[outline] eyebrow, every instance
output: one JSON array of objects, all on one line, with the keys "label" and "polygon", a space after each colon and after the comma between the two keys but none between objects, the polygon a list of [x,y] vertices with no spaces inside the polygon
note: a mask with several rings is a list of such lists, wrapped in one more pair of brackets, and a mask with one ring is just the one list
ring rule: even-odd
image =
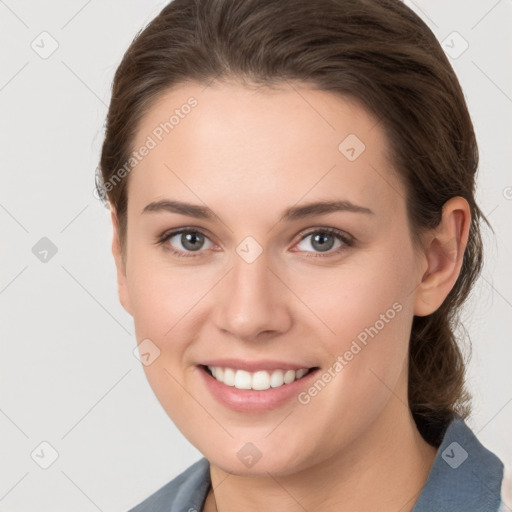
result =
[{"label": "eyebrow", "polygon": [[[281,216],[279,221],[292,221],[323,214],[342,211],[347,212],[369,214],[371,215],[375,213],[368,208],[354,204],[346,200],[340,201],[322,201],[314,202],[299,206],[294,206],[287,208]],[[144,207],[141,214],[149,213],[170,212],[201,219],[213,220],[217,216],[211,209],[207,207],[179,201],[169,200],[162,200],[150,203]]]}]

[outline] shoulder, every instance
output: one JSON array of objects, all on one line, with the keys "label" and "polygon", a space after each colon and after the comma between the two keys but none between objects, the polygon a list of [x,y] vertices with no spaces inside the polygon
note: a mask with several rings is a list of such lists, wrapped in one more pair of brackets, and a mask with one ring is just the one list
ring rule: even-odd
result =
[{"label": "shoulder", "polygon": [[425,485],[414,507],[412,512],[429,512],[433,510],[440,512],[501,512],[504,498],[502,491],[507,485],[504,475],[504,466],[501,460],[493,453],[483,446],[469,427],[461,418],[454,417],[445,432],[442,441]]},{"label": "shoulder", "polygon": [[209,470],[209,462],[203,457],[136,506],[128,511],[131,512],[201,512],[208,490],[211,484]]}]

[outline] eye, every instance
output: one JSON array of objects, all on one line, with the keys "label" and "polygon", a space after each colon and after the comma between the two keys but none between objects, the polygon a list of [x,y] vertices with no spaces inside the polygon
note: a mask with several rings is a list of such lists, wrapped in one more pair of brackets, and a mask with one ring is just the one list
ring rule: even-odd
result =
[{"label": "eye", "polygon": [[[156,242],[163,245],[173,253],[179,257],[196,257],[200,255],[192,253],[202,253],[201,249],[208,249],[212,248],[214,244],[209,240],[207,236],[203,233],[194,229],[186,228],[181,228],[183,229],[163,233],[163,234]],[[210,245],[205,246],[204,248],[206,240]]]},{"label": "eye", "polygon": [[[316,253],[308,257],[326,257],[338,254],[350,247],[354,244],[353,238],[338,229],[325,227],[317,229],[301,235],[300,242],[294,246],[303,252],[313,252]],[[158,238],[156,243],[163,246],[167,250],[171,251],[175,256],[184,258],[201,256],[204,251],[201,249],[211,249],[215,246],[204,233],[194,228],[182,228],[178,230],[166,231]],[[313,251],[309,250],[307,246],[312,247]]]},{"label": "eye", "polygon": [[[351,237],[343,232],[334,228],[321,228],[303,235],[299,243],[295,246],[306,252],[316,252],[313,257],[321,256],[330,256],[340,253],[353,245],[353,241]],[[313,251],[309,251],[308,246],[313,248]]]}]

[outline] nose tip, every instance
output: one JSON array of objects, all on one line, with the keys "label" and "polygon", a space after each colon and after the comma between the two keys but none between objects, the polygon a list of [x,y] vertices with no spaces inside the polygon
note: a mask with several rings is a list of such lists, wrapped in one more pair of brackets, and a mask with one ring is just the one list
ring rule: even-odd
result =
[{"label": "nose tip", "polygon": [[[265,338],[289,328],[291,324],[291,318],[287,307],[285,290],[282,284],[270,269],[266,258],[261,254],[249,263],[243,256],[235,259],[234,266],[228,276],[226,276],[221,299],[217,305],[217,320],[218,328],[235,336],[239,339],[250,340],[263,337]],[[247,241],[248,254],[255,255],[255,247],[251,245],[251,241]]]}]

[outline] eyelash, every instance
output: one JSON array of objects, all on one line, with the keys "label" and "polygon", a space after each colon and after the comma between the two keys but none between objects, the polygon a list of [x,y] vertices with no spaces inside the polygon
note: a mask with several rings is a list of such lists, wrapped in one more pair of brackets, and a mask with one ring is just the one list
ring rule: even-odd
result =
[{"label": "eyelash", "polygon": [[[296,245],[309,236],[320,233],[321,234],[332,234],[344,244],[332,252],[321,253],[305,256],[308,257],[331,257],[339,254],[343,252],[354,245],[354,239],[342,231],[335,228],[326,227],[299,233],[300,238]],[[163,246],[174,236],[184,233],[198,233],[208,238],[207,235],[197,228],[188,227],[175,230],[167,231],[158,237],[156,244]],[[176,249],[169,244],[166,245],[165,249],[180,258],[192,258],[199,257],[203,251],[199,250],[195,254],[190,251],[181,251]]]}]

